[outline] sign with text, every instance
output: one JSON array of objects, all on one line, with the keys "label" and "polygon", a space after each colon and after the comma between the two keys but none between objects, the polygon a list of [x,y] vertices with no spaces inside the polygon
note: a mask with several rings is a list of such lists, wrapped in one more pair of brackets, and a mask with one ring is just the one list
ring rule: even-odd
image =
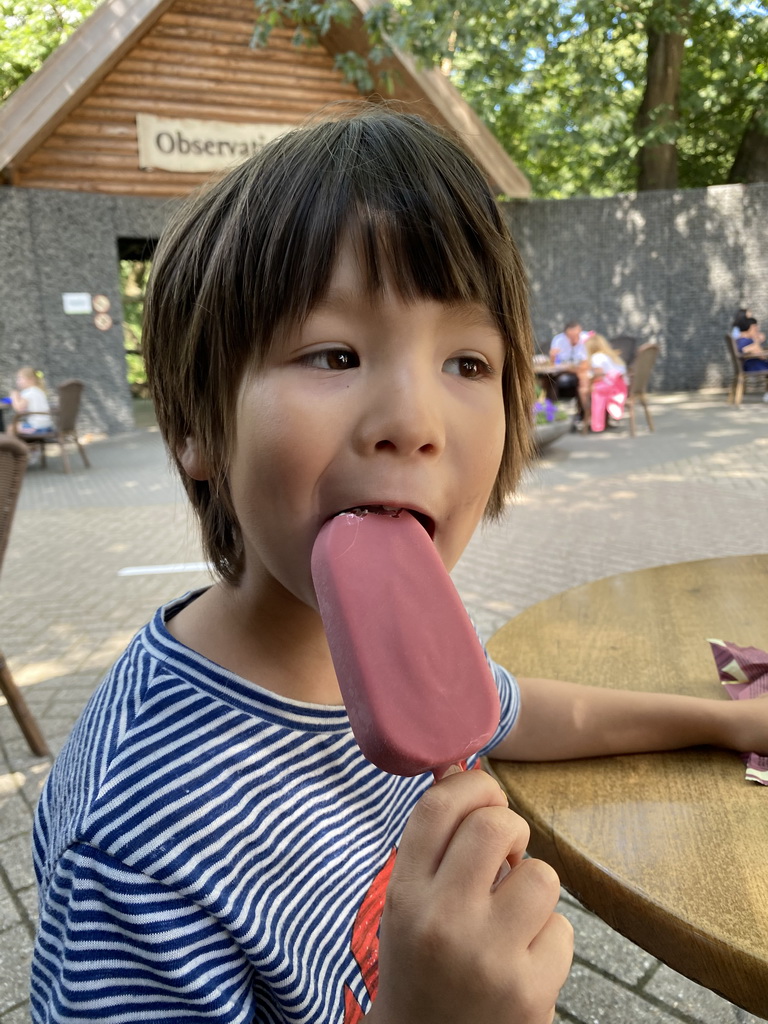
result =
[{"label": "sign with text", "polygon": [[139,156],[139,166],[143,169],[160,169],[169,171],[200,173],[224,169],[241,162],[258,151],[268,142],[296,126],[289,124],[240,124],[227,122],[163,118],[138,112],[136,116]]},{"label": "sign with text", "polygon": [[90,314],[92,311],[92,297],[90,293],[62,293],[62,299],[63,309],[66,314]]}]

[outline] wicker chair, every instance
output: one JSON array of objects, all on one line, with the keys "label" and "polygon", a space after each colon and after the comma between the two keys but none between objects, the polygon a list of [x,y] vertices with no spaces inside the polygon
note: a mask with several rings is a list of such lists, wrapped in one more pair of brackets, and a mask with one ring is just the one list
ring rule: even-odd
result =
[{"label": "wicker chair", "polygon": [[744,370],[744,361],[750,358],[739,351],[735,340],[730,334],[726,334],[725,339],[728,352],[731,359],[734,374],[729,393],[728,402],[740,407],[747,380],[761,380],[768,391],[768,370]]},{"label": "wicker chair", "polygon": [[[27,446],[6,433],[0,436],[0,570],[8,542],[12,522],[27,463]],[[0,650],[0,690],[5,698],[32,752],[39,756],[50,756],[50,752],[39,728],[13,678],[3,655]]]},{"label": "wicker chair", "polygon": [[[73,379],[64,382],[57,387],[58,406],[50,411],[54,422],[54,430],[47,434],[30,436],[21,434],[16,434],[24,443],[40,450],[42,466],[46,464],[46,445],[59,444],[64,472],[69,473],[71,469],[65,444],[74,444],[79,452],[86,468],[91,466],[77,433],[77,420],[79,413],[81,396],[85,386],[82,381]],[[21,419],[25,418],[27,414],[17,414],[14,423]]]},{"label": "wicker chair", "polygon": [[626,366],[630,367],[634,360],[638,347],[638,339],[634,336],[626,335],[622,334],[610,339],[610,345],[619,352]]},{"label": "wicker chair", "polygon": [[646,392],[651,374],[659,354],[659,347],[656,343],[650,342],[642,345],[638,348],[634,360],[629,368],[629,375],[630,379],[627,403],[629,414],[631,436],[635,436],[636,432],[635,411],[635,404],[639,403],[644,410],[649,430],[654,431],[653,421],[646,400]]}]

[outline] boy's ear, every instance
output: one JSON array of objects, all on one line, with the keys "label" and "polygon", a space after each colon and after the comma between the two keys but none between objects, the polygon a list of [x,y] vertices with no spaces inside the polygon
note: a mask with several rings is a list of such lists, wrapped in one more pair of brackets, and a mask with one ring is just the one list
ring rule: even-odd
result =
[{"label": "boy's ear", "polygon": [[177,455],[182,467],[190,478],[200,481],[204,481],[209,479],[210,473],[206,462],[202,455],[194,438],[188,436],[177,451]]}]

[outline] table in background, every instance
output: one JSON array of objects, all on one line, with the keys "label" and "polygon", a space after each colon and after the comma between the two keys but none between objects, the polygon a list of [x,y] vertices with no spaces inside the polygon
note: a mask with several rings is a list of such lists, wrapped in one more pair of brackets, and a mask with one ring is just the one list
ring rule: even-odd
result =
[{"label": "table in background", "polygon": [[[612,927],[679,972],[759,1016],[768,1018],[768,788],[745,782],[743,763],[737,753],[707,748],[540,764],[491,762],[514,807],[531,825],[530,851],[556,868],[564,886]],[[562,678],[581,683],[730,699],[720,684],[708,637],[768,649],[768,554],[683,563],[623,574],[578,587],[533,606],[502,627],[488,645],[493,658],[521,676]]]},{"label": "table in background", "polygon": [[563,374],[569,374],[578,377],[578,366],[575,364],[556,364],[548,362],[544,363],[534,363],[533,367],[537,380],[543,389],[546,397],[553,401],[557,401],[558,396],[557,391],[557,378]]}]

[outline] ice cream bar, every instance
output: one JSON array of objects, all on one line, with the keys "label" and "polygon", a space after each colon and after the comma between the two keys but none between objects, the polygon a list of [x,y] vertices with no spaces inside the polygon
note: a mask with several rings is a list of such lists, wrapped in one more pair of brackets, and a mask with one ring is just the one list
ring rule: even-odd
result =
[{"label": "ice cream bar", "polygon": [[481,748],[497,729],[500,715],[498,693],[480,642],[454,586],[425,528],[406,510],[390,514],[359,511],[337,515],[321,528],[312,552],[313,581],[336,673],[354,734],[366,758],[389,773],[410,776],[433,770],[438,776],[451,764],[460,762]]}]

